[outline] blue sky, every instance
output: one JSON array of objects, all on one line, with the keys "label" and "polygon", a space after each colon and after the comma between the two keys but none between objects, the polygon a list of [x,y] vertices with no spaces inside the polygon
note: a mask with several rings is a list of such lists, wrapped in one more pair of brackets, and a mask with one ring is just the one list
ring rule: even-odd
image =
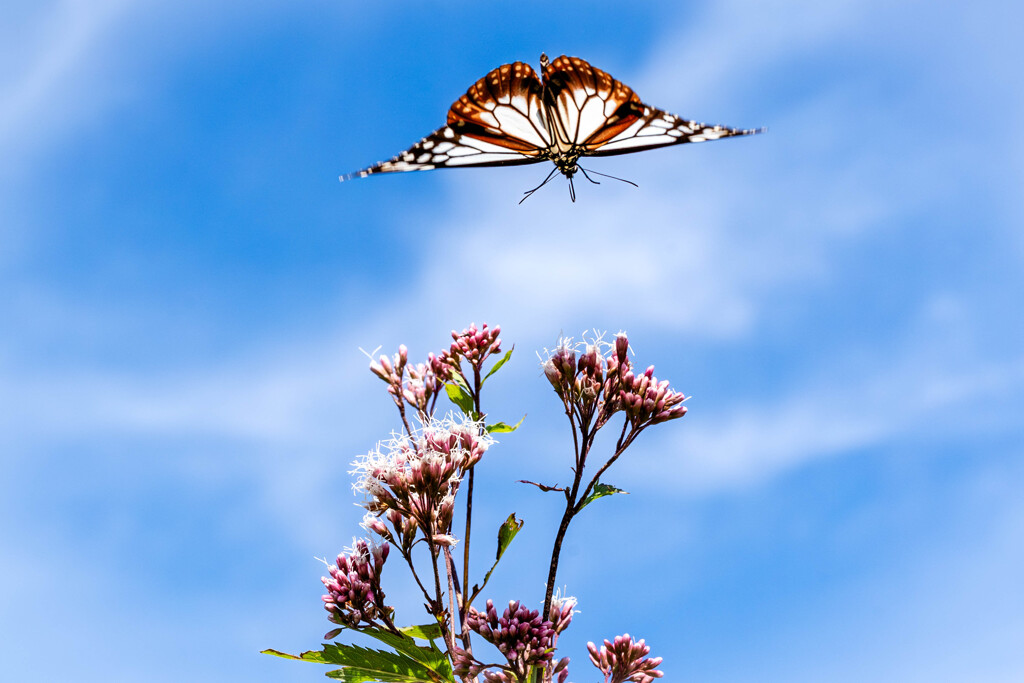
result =
[{"label": "blue sky", "polygon": [[[583,644],[626,631],[651,643],[669,679],[683,681],[1018,681],[1024,679],[1024,498],[1024,320],[1019,299],[1024,288],[1024,90],[1020,82],[1022,9],[1016,3],[817,2],[421,4],[417,9],[286,2],[153,5],[125,0],[11,2],[0,30],[0,478],[0,631],[10,680],[322,681],[322,670],[258,655],[265,646],[294,651],[313,647],[326,629],[316,556],[331,556],[349,543],[361,516],[349,489],[348,463],[396,427],[388,401],[358,348],[409,346],[414,357],[444,347],[449,329],[498,322],[517,355],[494,385],[492,415],[527,421],[490,453],[481,475],[480,539],[513,510],[527,520],[488,596],[539,602],[556,511],[551,502],[514,479],[567,480],[568,436],[534,353],[584,329],[629,330],[639,358],[692,397],[687,417],[646,434],[608,479],[632,493],[597,503],[570,533],[560,577],[583,610],[562,640],[576,682],[596,680]],[[519,207],[515,201],[548,173],[542,166],[395,175],[339,184],[336,176],[391,156],[440,125],[451,102],[487,70],[516,59],[536,64],[541,52],[581,56],[631,85],[646,102],[701,121],[771,129],[766,135],[592,161],[589,167],[639,183],[577,184],[577,203],[557,180]],[[416,621],[415,597],[395,574],[389,595]]]}]

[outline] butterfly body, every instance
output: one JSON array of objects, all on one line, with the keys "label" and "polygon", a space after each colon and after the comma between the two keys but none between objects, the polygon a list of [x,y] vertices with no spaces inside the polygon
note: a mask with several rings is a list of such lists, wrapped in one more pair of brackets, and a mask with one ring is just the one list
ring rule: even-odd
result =
[{"label": "butterfly body", "polygon": [[390,160],[341,177],[342,181],[374,174],[444,168],[519,165],[551,161],[570,181],[580,169],[578,162],[584,156],[610,156],[666,146],[757,133],[762,130],[729,128],[689,121],[643,103],[629,87],[580,58],[561,56],[552,61],[541,55],[542,80],[528,64],[520,62],[502,65],[477,81],[449,109],[446,125]]}]

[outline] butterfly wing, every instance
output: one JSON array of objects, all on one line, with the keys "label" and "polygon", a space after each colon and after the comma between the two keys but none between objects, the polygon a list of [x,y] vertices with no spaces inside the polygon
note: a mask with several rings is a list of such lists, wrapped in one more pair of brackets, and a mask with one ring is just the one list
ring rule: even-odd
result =
[{"label": "butterfly wing", "polygon": [[542,56],[544,79],[543,99],[549,114],[549,126],[555,139],[564,148],[571,146],[599,146],[606,140],[618,135],[639,119],[639,113],[644,105],[629,87],[614,79],[607,73],[578,58],[563,55],[550,62]]},{"label": "butterfly wing", "polygon": [[541,97],[542,87],[537,75],[529,65],[521,62],[514,62],[495,69],[471,87],[451,108],[448,115],[448,126],[462,125],[462,134],[483,142],[541,160],[552,143],[547,126]]},{"label": "butterfly wing", "polygon": [[753,129],[736,129],[685,120],[661,110],[644,104],[630,88],[603,71],[578,58],[562,56],[544,66],[545,87],[544,100],[551,114],[550,126],[558,139],[566,144],[580,147],[584,156],[608,156],[691,142],[696,142],[761,132]]},{"label": "butterfly wing", "polygon": [[497,166],[529,164],[547,159],[551,144],[545,121],[541,97],[542,86],[533,69],[525,63],[516,62],[496,68],[476,83],[449,109],[447,124],[393,159],[341,177],[342,181],[378,173],[430,170],[435,168]]},{"label": "butterfly wing", "polygon": [[610,156],[674,145],[714,140],[728,137],[749,135],[764,132],[765,129],[739,129],[716,125],[711,125],[683,119],[662,110],[643,104],[637,119],[623,129],[595,144],[591,142],[586,145],[586,156]]}]

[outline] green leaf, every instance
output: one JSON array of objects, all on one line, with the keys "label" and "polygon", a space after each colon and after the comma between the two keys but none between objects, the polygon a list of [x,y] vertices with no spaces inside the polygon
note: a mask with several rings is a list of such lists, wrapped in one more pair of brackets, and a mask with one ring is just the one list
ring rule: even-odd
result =
[{"label": "green leaf", "polygon": [[[363,683],[383,681],[394,681],[398,683],[398,679],[382,677],[379,672],[374,670],[355,667],[347,667],[330,671],[324,674],[329,678],[341,681],[345,683]],[[409,679],[401,679],[406,682]]]},{"label": "green leaf", "polygon": [[501,422],[486,426],[486,431],[489,433],[507,433],[515,431],[522,423],[525,419],[525,415],[514,425],[508,425],[507,423]]},{"label": "green leaf", "polygon": [[474,406],[472,398],[466,389],[456,384],[445,384],[445,389],[448,397],[465,415],[472,416],[474,412]]},{"label": "green leaf", "polygon": [[[431,643],[430,647],[419,646],[411,636],[399,636],[384,630],[369,628],[365,628],[360,631],[392,647],[400,653],[408,656],[435,671],[447,663],[446,656]],[[438,628],[438,636],[441,630]]]},{"label": "green leaf", "polygon": [[449,380],[447,380],[456,384],[464,389],[469,392],[470,388],[462,374],[456,371],[453,371]]},{"label": "green leaf", "polygon": [[434,623],[425,625],[402,627],[398,629],[403,633],[412,637],[428,640],[432,640],[442,638],[442,629],[438,623]]},{"label": "green leaf", "polygon": [[496,362],[485,376],[481,383],[481,385],[490,377],[498,371],[510,358],[514,349],[514,346],[506,352],[503,357]]},{"label": "green leaf", "polygon": [[405,677],[395,677],[390,674],[383,674],[379,671],[374,669],[366,669],[358,667],[345,667],[343,668],[330,671],[325,674],[328,678],[341,681],[345,683],[364,683],[384,681],[391,683],[411,683],[417,679]]},{"label": "green leaf", "polygon": [[496,562],[500,560],[503,554],[514,538],[522,528],[524,521],[517,519],[515,513],[512,513],[506,520],[499,529],[498,536],[498,544],[496,556]]},{"label": "green leaf", "polygon": [[595,500],[607,496],[619,493],[626,494],[629,493],[610,485],[598,482],[585,500],[579,505],[579,510],[581,510]]},{"label": "green leaf", "polygon": [[498,530],[498,542],[495,562],[485,576],[482,584],[473,588],[473,600],[483,590],[505,551],[522,527],[525,522],[516,518],[515,513],[512,513]]},{"label": "green leaf", "polygon": [[[322,650],[305,652],[298,656],[291,655],[274,650],[265,650],[263,653],[286,658],[317,663],[342,665],[341,669],[326,672],[328,677],[352,683],[364,683],[368,681],[380,681],[386,683],[450,683],[454,680],[446,661],[442,670],[437,670],[422,663],[403,653],[383,651],[352,645],[345,645],[337,644],[325,644]],[[431,648],[420,648],[427,651]]]}]

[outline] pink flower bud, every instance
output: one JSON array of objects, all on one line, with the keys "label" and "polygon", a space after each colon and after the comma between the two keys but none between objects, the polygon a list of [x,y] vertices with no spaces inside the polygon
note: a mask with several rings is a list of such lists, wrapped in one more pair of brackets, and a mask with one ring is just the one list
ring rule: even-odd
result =
[{"label": "pink flower bud", "polygon": [[451,547],[456,545],[459,541],[454,536],[446,534],[437,534],[433,536],[433,540],[436,545],[447,547]]}]

